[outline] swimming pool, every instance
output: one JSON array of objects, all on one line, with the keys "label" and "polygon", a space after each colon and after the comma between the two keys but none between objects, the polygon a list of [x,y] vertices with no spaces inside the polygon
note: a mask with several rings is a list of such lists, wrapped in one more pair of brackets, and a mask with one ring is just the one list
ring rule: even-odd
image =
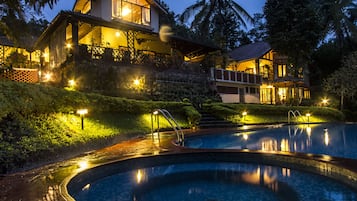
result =
[{"label": "swimming pool", "polygon": [[[68,185],[69,194],[78,201],[87,200],[92,200],[149,201],[182,201],[210,201],[257,200],[278,201],[282,200],[297,201],[320,200],[328,201],[337,200],[351,201],[357,199],[357,191],[341,183],[323,176],[293,169],[293,163],[280,166],[270,165],[274,163],[274,158],[265,158],[266,165],[259,164],[258,159],[262,156],[228,152],[201,152],[199,153],[192,153],[165,155],[132,159],[108,165],[98,167],[80,174],[73,178]],[[248,161],[258,161],[255,163],[244,163]],[[317,168],[319,162],[316,162]]]},{"label": "swimming pool", "polygon": [[339,157],[357,159],[357,124],[327,124],[309,125],[305,124],[305,125],[280,126],[280,127],[254,131],[244,131],[234,132],[232,131],[207,135],[186,137],[185,142],[186,147],[194,148],[227,149],[242,149],[268,151],[299,152],[304,153],[321,154]]},{"label": "swimming pool", "polygon": [[[70,198],[65,200],[75,199],[79,201],[86,200],[154,201],[171,200],[217,201],[224,200],[287,200],[291,201],[324,200],[350,201],[357,200],[357,171],[354,167],[356,155],[354,152],[357,138],[354,134],[357,126],[352,124],[323,124],[319,125],[289,126],[281,126],[269,129],[253,131],[244,130],[237,132],[230,131],[206,135],[189,136],[185,140],[185,145],[195,149],[182,148],[179,152],[125,159],[98,166],[75,175],[69,179],[64,190]],[[294,153],[294,152],[325,154],[347,158],[334,158],[317,155]]]}]

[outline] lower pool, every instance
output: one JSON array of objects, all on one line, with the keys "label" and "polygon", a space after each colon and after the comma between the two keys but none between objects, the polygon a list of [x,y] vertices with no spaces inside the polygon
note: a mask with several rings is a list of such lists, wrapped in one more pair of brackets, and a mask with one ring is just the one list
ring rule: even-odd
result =
[{"label": "lower pool", "polygon": [[[72,178],[68,185],[68,193],[77,201],[89,200],[98,201],[102,200],[117,201],[192,201],[231,201],[235,200],[248,201],[262,200],[271,201],[280,201],[284,200],[297,201],[321,200],[326,201],[348,201],[357,200],[357,189],[331,178],[295,169],[292,164],[269,165],[269,158],[264,159],[265,165],[259,164],[261,156],[237,153],[205,153],[200,153],[175,154],[167,156],[156,156],[133,159],[97,167],[81,173]],[[314,167],[311,166],[305,170],[310,170]],[[249,161],[257,161],[252,163]]]},{"label": "lower pool", "polygon": [[304,125],[282,126],[275,128],[266,129],[254,131],[242,131],[236,132],[230,131],[206,135],[186,137],[185,142],[186,147],[194,148],[229,149],[246,149],[251,150],[274,151],[296,152],[328,155],[338,157],[357,159],[357,153],[356,149],[357,145],[357,124],[315,124],[308,125]]}]

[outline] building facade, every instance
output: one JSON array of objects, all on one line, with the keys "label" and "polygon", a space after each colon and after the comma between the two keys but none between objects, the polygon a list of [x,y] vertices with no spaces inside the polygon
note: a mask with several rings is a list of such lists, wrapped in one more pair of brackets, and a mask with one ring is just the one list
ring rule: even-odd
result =
[{"label": "building facade", "polygon": [[280,55],[272,49],[268,43],[264,42],[259,42],[242,46],[233,50],[230,54],[230,61],[226,69],[214,69],[211,74],[211,78],[215,81],[218,90],[223,102],[232,103],[250,103],[273,104],[299,104],[305,99],[310,99],[310,94],[308,78],[303,69],[294,67],[289,62],[288,57]]}]

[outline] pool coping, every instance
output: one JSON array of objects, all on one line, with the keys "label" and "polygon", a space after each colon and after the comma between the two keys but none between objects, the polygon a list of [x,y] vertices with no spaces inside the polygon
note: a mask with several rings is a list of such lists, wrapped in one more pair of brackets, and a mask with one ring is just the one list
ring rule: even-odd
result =
[{"label": "pool coping", "polygon": [[[283,167],[308,172],[321,175],[335,180],[345,184],[357,192],[357,172],[355,167],[357,167],[357,160],[310,154],[279,152],[251,151],[247,150],[235,150],[213,149],[202,149],[180,148],[177,151],[155,155],[151,155],[135,157],[130,157],[105,163],[84,171],[69,176],[61,183],[60,188],[61,194],[65,200],[70,201],[74,200],[70,195],[68,191],[68,185],[78,185],[77,188],[89,183],[88,178],[93,181],[103,176],[93,173],[99,170],[105,170],[107,175],[113,167],[117,172],[119,166],[129,162],[131,170],[145,166],[149,167],[159,160],[166,159],[165,163],[176,163],[185,161],[194,162],[200,161],[201,162],[210,160],[212,162],[233,162],[269,165]],[[176,161],[179,156],[180,160]],[[139,164],[146,164],[144,165],[137,165]]]}]

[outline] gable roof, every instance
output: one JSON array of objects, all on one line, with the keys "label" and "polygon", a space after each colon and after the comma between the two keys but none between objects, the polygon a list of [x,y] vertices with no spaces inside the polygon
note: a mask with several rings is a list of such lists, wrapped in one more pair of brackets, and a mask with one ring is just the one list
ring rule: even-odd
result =
[{"label": "gable roof", "polygon": [[[36,42],[35,47],[40,49],[50,40],[51,34],[56,31],[57,27],[63,23],[67,21],[78,21],[90,24],[96,26],[101,26],[111,28],[126,30],[133,30],[138,31],[144,33],[155,35],[158,37],[158,33],[152,32],[152,29],[146,26],[139,25],[128,23],[124,21],[106,21],[101,18],[97,17],[76,12],[68,11],[61,11],[55,18],[41,35]],[[201,43],[197,41],[193,41],[177,36],[171,36],[171,40],[170,43],[176,48],[186,55],[198,55],[219,50],[219,48],[206,44]]]},{"label": "gable roof", "polygon": [[247,60],[256,59],[261,57],[267,53],[272,49],[269,43],[265,42],[255,42],[257,43],[247,44],[249,45],[244,45],[235,49],[231,52],[230,51],[229,55],[233,60],[238,61],[242,61]]}]

